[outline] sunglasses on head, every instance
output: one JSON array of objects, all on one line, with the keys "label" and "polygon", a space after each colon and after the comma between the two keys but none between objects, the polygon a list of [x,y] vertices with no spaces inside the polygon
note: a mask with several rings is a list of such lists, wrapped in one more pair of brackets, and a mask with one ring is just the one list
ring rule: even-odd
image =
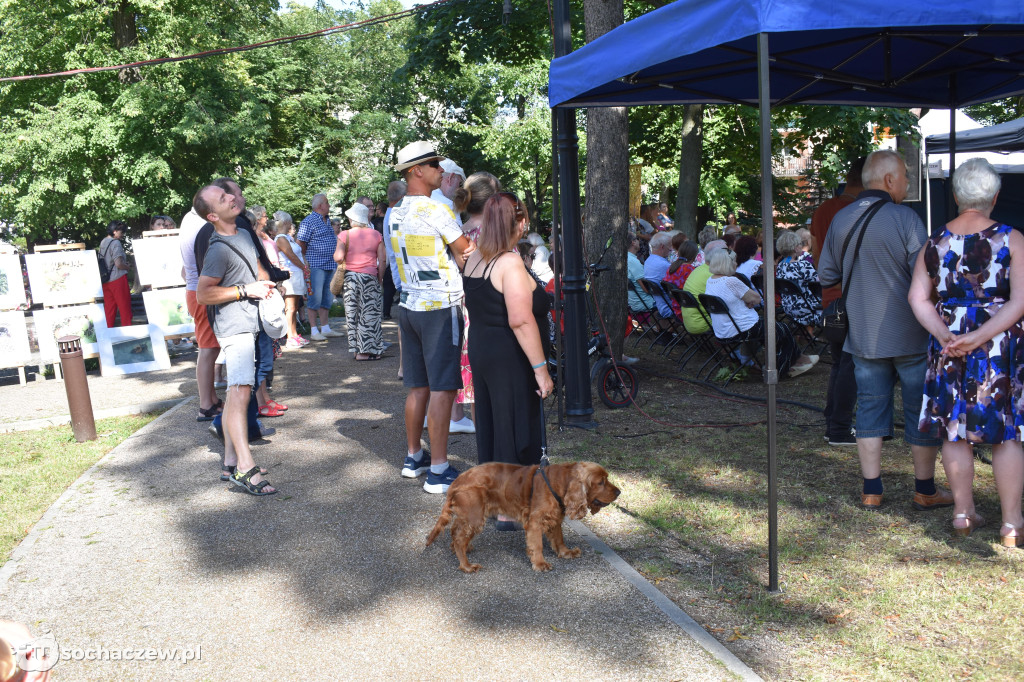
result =
[{"label": "sunglasses on head", "polygon": [[517,219],[521,219],[524,215],[524,211],[519,199],[514,193],[506,192],[499,192],[499,196],[506,198],[514,204],[515,208],[515,214]]}]

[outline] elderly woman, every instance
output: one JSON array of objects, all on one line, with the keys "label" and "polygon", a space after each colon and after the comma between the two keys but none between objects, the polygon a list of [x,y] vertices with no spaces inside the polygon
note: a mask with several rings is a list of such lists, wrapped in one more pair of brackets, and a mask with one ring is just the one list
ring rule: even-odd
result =
[{"label": "elderly woman", "polygon": [[1020,374],[1024,364],[1024,238],[1011,227],[989,219],[1002,183],[998,174],[984,159],[970,159],[959,167],[953,177],[953,190],[960,214],[927,242],[918,255],[908,298],[917,320],[930,334],[927,371],[919,427],[923,432],[938,427],[943,431],[942,462],[954,499],[953,532],[965,536],[986,522],[975,510],[972,489],[974,471],[972,443],[985,443],[993,445],[992,467],[1000,500],[1003,524],[1000,533],[1004,546],[1016,547],[1024,543],[1021,500],[1024,489],[1024,453],[1021,446],[1022,415]]},{"label": "elderly woman", "polygon": [[344,213],[349,218],[351,229],[339,234],[334,259],[339,264],[345,267],[344,301],[349,349],[357,361],[371,361],[379,359],[384,350],[381,326],[383,303],[382,282],[388,267],[382,235],[370,227],[369,208],[362,203],[357,202]]},{"label": "elderly woman", "polygon": [[786,280],[797,285],[801,291],[800,295],[781,295],[782,307],[785,313],[800,324],[810,328],[822,321],[822,305],[820,297],[811,292],[810,284],[819,282],[818,274],[808,253],[803,250],[804,242],[797,232],[786,230],[781,233],[776,242],[776,248],[779,255],[779,260],[776,270],[776,278]]},{"label": "elderly woman", "polygon": [[288,328],[288,339],[284,347],[287,351],[298,349],[312,343],[299,334],[297,324],[297,312],[299,303],[306,291],[306,279],[310,271],[304,261],[301,249],[295,241],[293,235],[295,228],[291,215],[283,211],[276,211],[274,217],[275,243],[279,257],[278,266],[289,271],[291,275],[290,279],[282,282]]},{"label": "elderly woman", "polygon": [[[734,276],[735,270],[734,254],[725,249],[717,249],[710,252],[708,265],[711,273],[705,292],[722,300],[728,308],[730,315],[711,313],[713,331],[718,339],[752,342],[755,347],[764,344],[766,325],[754,308],[761,304],[762,300],[759,294]],[[818,355],[807,356],[802,355],[788,328],[783,323],[776,323],[776,358],[779,375],[794,377],[811,369],[818,362]]]},{"label": "elderly woman", "polygon": [[[494,461],[525,465],[539,464],[542,437],[541,400],[551,392],[553,384],[547,368],[548,296],[526,269],[523,260],[512,250],[528,218],[525,208],[515,195],[503,192],[490,197],[486,202],[477,248],[467,260],[464,279],[465,299],[472,321],[468,346],[476,397],[476,435],[479,463]],[[499,516],[499,529],[512,530],[514,526],[511,519]]]}]

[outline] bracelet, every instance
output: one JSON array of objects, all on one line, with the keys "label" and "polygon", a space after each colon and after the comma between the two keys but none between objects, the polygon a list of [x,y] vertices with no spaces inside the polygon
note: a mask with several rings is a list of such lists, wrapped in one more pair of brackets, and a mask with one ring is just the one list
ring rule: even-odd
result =
[{"label": "bracelet", "polygon": [[236,301],[241,301],[243,297],[243,293],[241,287],[237,285],[236,286]]},{"label": "bracelet", "polygon": [[537,364],[533,365],[532,364],[532,369],[538,369],[546,366],[546,361],[543,361]]}]

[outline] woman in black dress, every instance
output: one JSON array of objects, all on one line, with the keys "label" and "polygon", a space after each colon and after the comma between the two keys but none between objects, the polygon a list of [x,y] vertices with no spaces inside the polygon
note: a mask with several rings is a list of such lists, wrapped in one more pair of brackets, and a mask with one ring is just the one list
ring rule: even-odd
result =
[{"label": "woman in black dress", "polygon": [[[553,384],[547,369],[548,296],[530,275],[514,248],[529,220],[525,208],[515,195],[503,192],[490,198],[485,205],[477,247],[466,263],[464,279],[465,301],[472,323],[468,346],[476,396],[476,436],[479,463],[494,461],[524,465],[538,464],[541,456],[541,428],[540,401],[551,393]],[[499,528],[510,526],[510,520],[499,517]]]}]

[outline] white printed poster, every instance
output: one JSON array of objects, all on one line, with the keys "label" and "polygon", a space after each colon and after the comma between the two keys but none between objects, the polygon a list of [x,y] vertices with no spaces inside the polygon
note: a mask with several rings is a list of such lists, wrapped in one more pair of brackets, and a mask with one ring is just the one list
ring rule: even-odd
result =
[{"label": "white printed poster", "polygon": [[96,252],[92,250],[69,251],[29,254],[25,256],[30,286],[34,302],[50,306],[63,305],[88,302],[101,299],[103,295]]}]

